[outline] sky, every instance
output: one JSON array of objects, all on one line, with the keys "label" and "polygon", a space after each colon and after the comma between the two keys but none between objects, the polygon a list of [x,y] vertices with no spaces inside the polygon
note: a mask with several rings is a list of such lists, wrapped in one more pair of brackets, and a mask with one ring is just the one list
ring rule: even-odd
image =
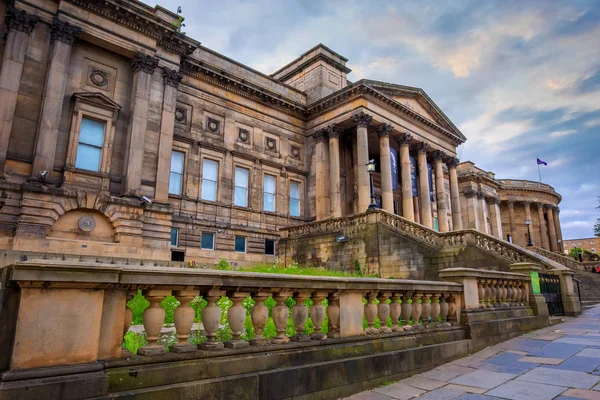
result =
[{"label": "sky", "polygon": [[541,167],[542,181],[553,186],[562,196],[560,216],[564,239],[593,237],[593,224],[600,213],[596,208],[600,194],[600,0],[539,1],[535,0],[370,1],[338,0],[223,0],[217,1],[161,0],[160,5],[173,11],[182,6],[186,34],[212,49],[264,73],[272,73],[318,43],[324,44],[349,59],[347,66],[353,70],[347,77],[351,81],[366,78],[422,88],[467,137],[467,142],[457,150],[461,161],[471,160],[480,168],[494,172],[499,179],[506,178],[538,180],[537,157],[549,164]]}]

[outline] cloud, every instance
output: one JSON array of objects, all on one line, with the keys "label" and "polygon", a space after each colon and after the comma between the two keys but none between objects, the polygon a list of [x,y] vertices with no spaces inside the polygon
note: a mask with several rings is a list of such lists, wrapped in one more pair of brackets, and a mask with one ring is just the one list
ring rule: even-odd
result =
[{"label": "cloud", "polygon": [[561,131],[556,131],[551,133],[550,136],[554,138],[562,137],[570,135],[577,133],[577,131],[575,130],[565,130]]}]

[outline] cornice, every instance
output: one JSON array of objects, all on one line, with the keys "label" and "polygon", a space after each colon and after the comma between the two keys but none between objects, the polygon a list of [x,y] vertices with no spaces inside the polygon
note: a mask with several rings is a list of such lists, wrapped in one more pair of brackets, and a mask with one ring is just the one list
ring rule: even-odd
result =
[{"label": "cornice", "polygon": [[[330,65],[334,68],[343,72],[347,74],[351,72],[351,69],[327,56],[321,53],[320,53],[305,61],[277,79],[278,80],[283,82],[298,73],[298,71],[304,70],[308,66],[318,61],[323,61]],[[276,75],[280,70],[270,75],[272,77]]]}]

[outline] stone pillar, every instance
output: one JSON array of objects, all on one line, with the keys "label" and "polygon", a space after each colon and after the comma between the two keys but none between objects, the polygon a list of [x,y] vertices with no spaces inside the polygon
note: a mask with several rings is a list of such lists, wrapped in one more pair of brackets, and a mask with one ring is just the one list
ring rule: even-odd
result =
[{"label": "stone pillar", "polygon": [[514,208],[514,202],[509,200],[507,203],[508,204],[509,216],[509,222],[511,239],[513,243],[515,243],[516,225],[515,221]]},{"label": "stone pillar", "polygon": [[[519,294],[514,295],[517,303],[521,303],[520,297],[527,299],[536,316],[549,316],[547,305],[543,294],[532,294],[531,282],[529,279],[524,287],[528,292],[519,296]],[[540,273],[542,271],[542,267],[536,264],[530,263],[516,263],[510,265],[510,272],[521,273],[531,277],[531,272],[536,272]]]},{"label": "stone pillar", "polygon": [[0,71],[0,112],[0,178],[4,178],[4,170],[9,142],[22,74],[28,43],[29,37],[39,18],[24,11],[18,10],[11,6],[7,10],[5,18],[6,27],[8,31],[6,38]]},{"label": "stone pillar", "polygon": [[558,250],[560,253],[564,253],[564,246],[559,216],[560,210],[557,206],[553,210],[554,214],[554,218],[555,228],[558,242]]},{"label": "stone pillar", "polygon": [[448,218],[447,213],[448,213],[447,208],[444,184],[444,178],[442,161],[444,154],[440,151],[436,151],[433,155],[435,172],[436,178],[435,177],[436,194],[439,228],[440,232],[448,232],[449,230]]},{"label": "stone pillar", "polygon": [[358,175],[358,212],[361,213],[366,212],[370,203],[370,178],[366,166],[369,160],[368,143],[368,127],[373,117],[361,111],[358,113],[353,115],[353,119],[357,126],[357,153]]},{"label": "stone pillar", "polygon": [[460,202],[460,198],[456,168],[459,162],[458,158],[451,158],[447,163],[448,168],[449,172],[450,192],[452,215],[453,230],[459,230],[463,229],[462,224],[462,219]]},{"label": "stone pillar", "polygon": [[560,282],[561,296],[565,315],[570,316],[576,316],[581,314],[582,310],[582,306],[579,300],[579,296],[575,291],[573,280],[574,272],[568,269],[563,269],[561,270],[555,269],[548,272],[559,277]]},{"label": "stone pillar", "polygon": [[164,87],[159,144],[156,180],[155,201],[165,203],[168,201],[168,194],[171,158],[176,106],[177,88],[183,77],[180,72],[163,67]]},{"label": "stone pillar", "polygon": [[329,148],[327,143],[328,139],[327,133],[325,129],[322,129],[314,133],[313,137],[315,141],[315,152],[316,196],[316,219],[319,220],[325,219],[329,217],[330,203],[330,191],[329,156]]},{"label": "stone pillar", "polygon": [[468,215],[467,216],[468,225],[467,228],[475,229],[480,231],[479,214],[479,204],[477,196],[477,191],[471,188],[467,188],[464,192],[465,197],[467,202],[467,207],[466,207]]},{"label": "stone pillar", "polygon": [[139,195],[143,163],[144,145],[147,127],[147,119],[151,87],[152,76],[154,71],[158,64],[158,58],[143,54],[137,54],[135,58],[131,61],[131,67],[133,71],[133,81],[129,114],[130,116],[126,140],[125,153],[125,159],[122,183],[121,184],[121,193],[127,195]]},{"label": "stone pillar", "polygon": [[433,228],[430,195],[427,165],[427,151],[429,147],[427,143],[423,142],[419,144],[418,151],[419,186],[420,212],[421,224],[431,229]]},{"label": "stone pillar", "polygon": [[357,151],[358,153],[357,146],[357,139],[356,135],[351,135],[352,157],[353,178],[352,187],[352,197],[353,205],[352,209],[354,214],[359,213],[358,204],[358,174]]},{"label": "stone pillar", "polygon": [[477,193],[479,212],[480,230],[487,234],[491,234],[487,222],[487,216],[485,194],[483,191],[478,191]]},{"label": "stone pillar", "polygon": [[48,181],[52,173],[59,127],[63,107],[68,71],[71,55],[72,45],[80,33],[80,28],[54,18],[50,31],[51,35],[52,48],[46,80],[40,116],[32,172],[32,178],[41,178],[40,173],[46,170],[49,175],[44,178]]},{"label": "stone pillar", "polygon": [[338,127],[334,125],[331,125],[326,128],[329,136],[329,158],[330,162],[329,166],[330,186],[330,216],[334,218],[338,218],[342,216],[341,193],[341,185],[340,178],[341,180],[340,165],[340,146],[339,139],[340,131]]},{"label": "stone pillar", "polygon": [[536,204],[538,211],[539,226],[541,241],[540,245],[545,249],[550,250],[549,244],[548,241],[548,236],[546,228],[546,224],[544,216],[544,205],[541,203],[536,203]]},{"label": "stone pillar", "polygon": [[393,129],[390,124],[383,124],[378,127],[378,132],[380,147],[380,159],[381,179],[382,201],[382,208],[390,213],[394,213],[393,194],[393,188],[391,162],[389,136]]},{"label": "stone pillar", "polygon": [[492,234],[498,238],[503,239],[502,227],[501,216],[499,207],[500,201],[497,197],[488,197],[488,205],[490,212],[490,218],[492,226],[492,230],[493,230]]},{"label": "stone pillar", "polygon": [[409,145],[412,139],[413,138],[409,135],[405,133],[400,136],[398,141],[401,173],[402,206],[402,216],[411,221],[415,221],[411,174],[411,166],[409,150]]},{"label": "stone pillar", "polygon": [[548,223],[548,227],[550,239],[550,250],[554,252],[558,252],[558,242],[555,223],[554,220],[554,206],[547,206]]}]

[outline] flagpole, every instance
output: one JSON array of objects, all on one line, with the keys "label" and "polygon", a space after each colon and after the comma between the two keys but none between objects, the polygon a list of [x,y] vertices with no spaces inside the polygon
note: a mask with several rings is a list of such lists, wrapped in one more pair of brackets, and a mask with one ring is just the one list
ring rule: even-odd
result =
[{"label": "flagpole", "polygon": [[542,183],[541,174],[540,165],[539,163],[537,164],[539,177],[539,182]]}]

